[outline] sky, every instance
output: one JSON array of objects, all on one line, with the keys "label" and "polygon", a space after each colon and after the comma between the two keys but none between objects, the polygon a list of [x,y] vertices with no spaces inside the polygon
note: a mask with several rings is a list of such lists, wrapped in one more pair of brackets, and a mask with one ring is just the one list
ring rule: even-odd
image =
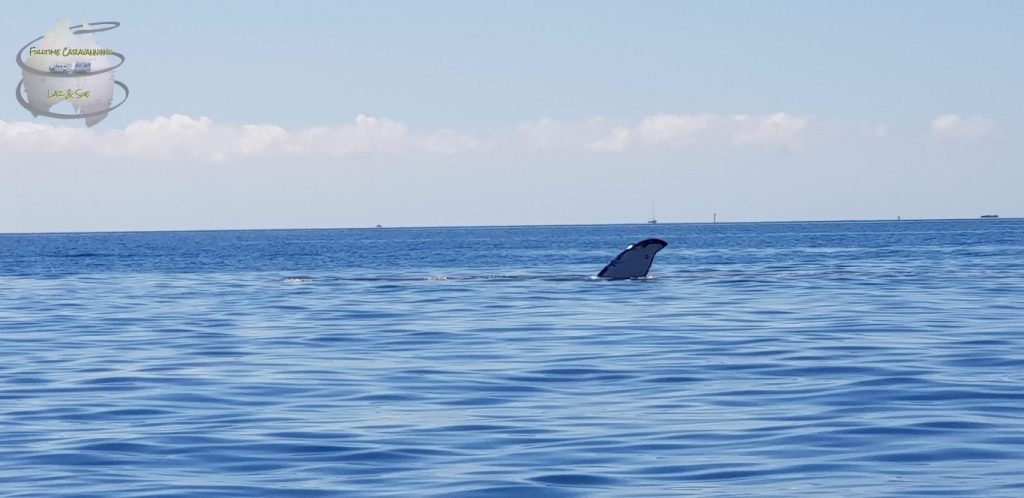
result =
[{"label": "sky", "polygon": [[0,99],[0,232],[147,230],[616,223],[644,222],[655,212],[660,222],[753,221],[978,217],[982,214],[1024,215],[1024,2],[862,1],[683,2],[621,1],[111,2],[11,2],[0,19],[0,50],[8,50],[0,77],[13,91],[23,75],[12,58],[22,46],[56,24],[57,19],[122,22],[120,28],[95,35],[97,43],[127,56],[115,77],[131,89],[126,103],[97,125],[30,115],[10,92]]}]

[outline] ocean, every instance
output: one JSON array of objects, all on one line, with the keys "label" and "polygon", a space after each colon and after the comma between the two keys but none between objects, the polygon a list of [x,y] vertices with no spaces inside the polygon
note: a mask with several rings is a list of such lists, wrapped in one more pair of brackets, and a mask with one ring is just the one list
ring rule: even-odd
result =
[{"label": "ocean", "polygon": [[[820,496],[869,497],[893,496],[1024,497],[1024,219],[936,221],[767,223],[40,234],[0,236],[0,496],[395,496],[495,497]],[[627,245],[651,236],[669,241],[646,280],[604,281],[590,278]]]}]

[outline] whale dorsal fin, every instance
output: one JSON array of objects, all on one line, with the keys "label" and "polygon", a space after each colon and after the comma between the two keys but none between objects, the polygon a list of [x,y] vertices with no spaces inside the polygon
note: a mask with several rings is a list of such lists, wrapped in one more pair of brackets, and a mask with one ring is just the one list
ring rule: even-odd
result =
[{"label": "whale dorsal fin", "polygon": [[597,276],[601,278],[620,279],[640,278],[646,276],[654,260],[656,253],[667,246],[667,242],[660,239],[653,238],[644,240],[630,245],[621,253],[603,268]]}]

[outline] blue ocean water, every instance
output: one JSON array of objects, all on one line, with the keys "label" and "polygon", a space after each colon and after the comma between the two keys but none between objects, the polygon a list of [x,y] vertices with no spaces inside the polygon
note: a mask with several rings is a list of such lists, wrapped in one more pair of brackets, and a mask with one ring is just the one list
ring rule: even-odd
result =
[{"label": "blue ocean water", "polygon": [[[898,222],[792,223],[0,235],[0,496],[718,496],[1024,496],[1024,219]],[[628,244],[654,235],[668,241],[647,280],[610,282],[588,279]]]}]

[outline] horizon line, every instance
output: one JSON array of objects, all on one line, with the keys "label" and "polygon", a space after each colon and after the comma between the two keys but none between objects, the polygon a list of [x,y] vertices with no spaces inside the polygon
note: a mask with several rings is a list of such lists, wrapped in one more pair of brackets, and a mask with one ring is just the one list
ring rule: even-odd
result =
[{"label": "horizon line", "polygon": [[32,232],[0,232],[0,236],[29,235],[109,234],[130,233],[170,233],[193,232],[230,232],[253,231],[316,231],[339,230],[377,230],[494,228],[568,227],[620,226],[701,225],[736,224],[837,223],[926,222],[957,221],[979,221],[1020,220],[1024,217],[1009,217],[983,218],[979,216],[970,218],[911,218],[851,219],[766,220],[702,221],[660,222],[653,224],[646,222],[618,223],[566,223],[536,224],[480,225],[367,226],[331,227],[295,227],[231,228],[160,229],[120,230],[44,231]]}]

